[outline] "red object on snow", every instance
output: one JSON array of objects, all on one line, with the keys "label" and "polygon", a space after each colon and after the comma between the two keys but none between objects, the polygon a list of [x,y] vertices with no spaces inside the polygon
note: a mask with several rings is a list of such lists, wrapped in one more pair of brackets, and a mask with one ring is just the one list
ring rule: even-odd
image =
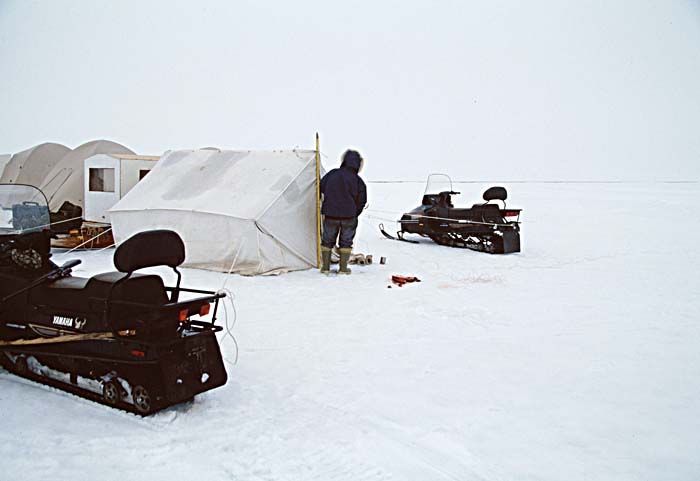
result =
[{"label": "red object on snow", "polygon": [[392,275],[392,282],[400,287],[401,287],[405,284],[415,282],[420,282],[422,281],[418,278],[413,276],[408,276]]}]

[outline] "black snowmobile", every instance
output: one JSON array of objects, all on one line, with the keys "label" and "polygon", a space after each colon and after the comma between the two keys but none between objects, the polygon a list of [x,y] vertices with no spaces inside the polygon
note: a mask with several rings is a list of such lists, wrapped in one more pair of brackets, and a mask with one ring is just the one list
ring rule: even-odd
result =
[{"label": "black snowmobile", "polygon": [[[109,272],[86,278],[71,276],[71,269],[81,261],[70,261],[59,267],[51,261],[50,247],[49,212],[44,194],[33,186],[6,184],[0,186],[0,363],[12,373],[112,406],[144,415],[193,398],[197,394],[226,384],[227,376],[215,333],[223,329],[215,323],[219,300],[226,294],[180,287],[181,273],[176,269],[186,259],[183,241],[175,232],[163,230],[146,231],[135,235],[121,244],[115,251],[114,262],[117,272]],[[139,269],[163,265],[173,268],[178,277],[175,287],[166,287],[160,276],[134,273]],[[211,321],[203,320],[214,304]],[[181,301],[179,297],[183,294],[196,297]]]},{"label": "black snowmobile", "polygon": [[491,187],[483,193],[484,204],[474,204],[471,208],[454,208],[451,196],[461,194],[452,190],[451,180],[447,177],[449,184],[449,190],[428,194],[431,189],[431,178],[437,174],[432,174],[428,179],[422,201],[422,205],[403,215],[399,221],[401,230],[397,232],[396,237],[386,232],[383,225],[379,225],[381,233],[391,239],[417,243],[417,241],[405,238],[403,233],[413,233],[428,237],[438,244],[447,246],[465,248],[493,254],[520,252],[520,232],[519,223],[520,209],[506,209],[507,190],[503,187]]}]

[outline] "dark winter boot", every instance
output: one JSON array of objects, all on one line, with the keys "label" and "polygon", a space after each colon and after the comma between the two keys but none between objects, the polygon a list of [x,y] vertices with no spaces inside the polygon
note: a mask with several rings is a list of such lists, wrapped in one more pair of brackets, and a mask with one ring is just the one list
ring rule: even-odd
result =
[{"label": "dark winter boot", "polygon": [[330,265],[332,249],[321,245],[321,254],[322,264],[320,270],[321,274],[330,274]]},{"label": "dark winter boot", "polygon": [[340,258],[339,265],[340,265],[338,273],[347,275],[351,274],[351,269],[348,268],[348,262],[351,255],[352,249],[350,248],[339,248],[339,254]]}]

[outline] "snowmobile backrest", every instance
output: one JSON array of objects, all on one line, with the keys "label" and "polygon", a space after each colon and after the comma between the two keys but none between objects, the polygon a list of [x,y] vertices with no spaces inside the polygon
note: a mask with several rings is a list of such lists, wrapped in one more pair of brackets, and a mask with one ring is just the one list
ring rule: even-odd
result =
[{"label": "snowmobile backrest", "polygon": [[507,198],[507,190],[503,187],[495,186],[486,190],[483,194],[483,198],[485,201],[498,200],[505,201]]},{"label": "snowmobile backrest", "polygon": [[176,232],[168,230],[152,230],[135,234],[117,247],[114,256],[114,266],[121,272],[130,273],[136,270],[144,268],[165,265],[175,269],[185,261],[185,247],[181,238]]}]

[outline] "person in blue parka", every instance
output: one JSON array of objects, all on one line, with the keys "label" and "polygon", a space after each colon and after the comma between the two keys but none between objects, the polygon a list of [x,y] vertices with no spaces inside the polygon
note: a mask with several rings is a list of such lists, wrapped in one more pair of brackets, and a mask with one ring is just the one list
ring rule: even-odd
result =
[{"label": "person in blue parka", "polygon": [[352,250],[353,241],[358,223],[358,217],[365,207],[367,200],[366,185],[359,175],[364,160],[356,150],[348,150],[344,153],[341,166],[328,172],[321,180],[320,190],[322,197],[323,231],[321,245],[322,263],[321,272],[325,274],[330,273],[330,261],[332,250],[338,238],[340,261],[339,274],[350,274],[351,270],[347,266]]}]

